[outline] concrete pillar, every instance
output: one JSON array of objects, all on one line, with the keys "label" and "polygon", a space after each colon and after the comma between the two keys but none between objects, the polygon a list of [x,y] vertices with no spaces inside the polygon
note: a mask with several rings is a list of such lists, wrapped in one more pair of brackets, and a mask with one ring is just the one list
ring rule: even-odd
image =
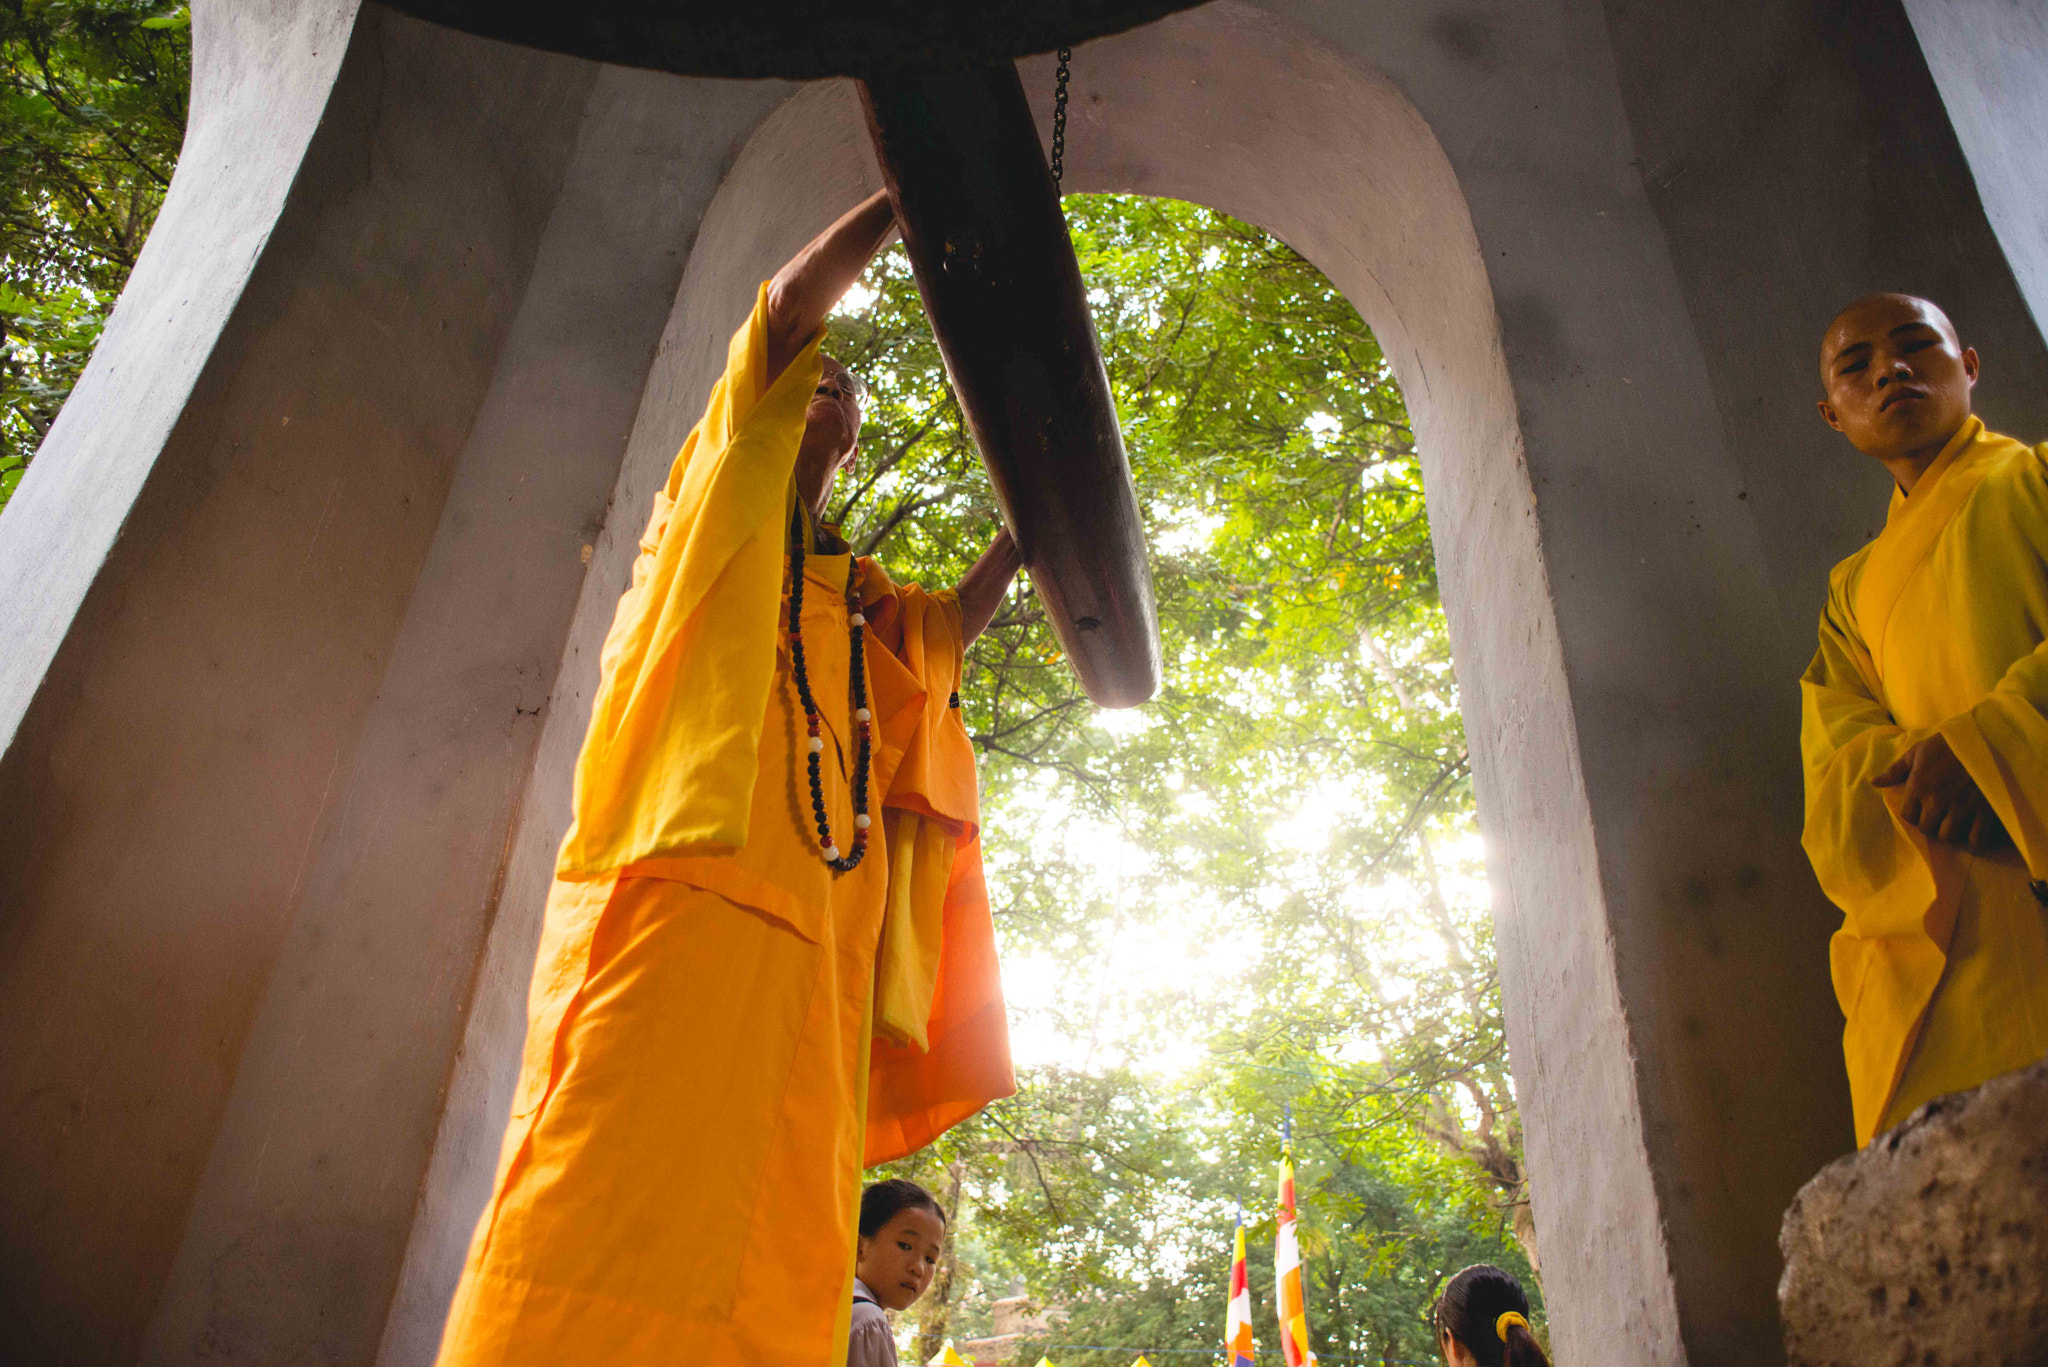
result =
[{"label": "concrete pillar", "polygon": [[2048,197],[2041,193],[2042,168],[2048,160],[2048,9],[2027,0],[1905,0],[1905,6],[1995,234],[2039,325],[2048,319]]},{"label": "concrete pillar", "polygon": [[[521,1060],[529,980],[556,853],[569,822],[570,781],[596,687],[598,654],[629,576],[652,500],[725,364],[730,333],[752,306],[759,283],[840,213],[880,187],[849,82],[808,85],[766,117],[742,151],[706,165],[706,192],[717,189],[696,230],[681,287],[660,298],[668,317],[624,446],[624,459],[559,662],[520,817],[506,852],[504,888],[470,1001],[467,1025],[377,1363],[382,1367],[424,1367],[431,1362],[472,1231],[488,1196]],[[787,87],[729,84],[713,88],[726,97],[751,94],[746,129],[791,92]],[[706,1123],[716,1123],[716,1099],[706,1098]]]},{"label": "concrete pillar", "polygon": [[[1636,176],[1652,212],[1690,324],[1668,334],[1691,350],[1703,408],[1641,412],[1640,505],[1597,513],[1623,523],[1644,512],[1644,539],[1683,539],[1699,505],[1665,473],[1701,461],[1709,433],[1728,481],[1714,503],[1749,525],[1760,575],[1743,605],[1662,574],[1660,613],[1680,639],[1639,640],[1631,652],[1646,688],[1587,691],[1579,732],[1589,778],[1613,804],[1594,820],[1617,893],[1609,913],[1687,1351],[1697,1363],[1774,1361],[1771,1240],[1781,1209],[1820,1162],[1852,1147],[1825,944],[1840,915],[1819,896],[1796,841],[1803,799],[1796,765],[1797,675],[1811,656],[1827,569],[1881,528],[1890,487],[1881,472],[1817,420],[1819,331],[1841,303],[1873,289],[1908,289],[1942,301],[1997,369],[1977,393],[1981,413],[2003,430],[2048,436],[2048,351],[1994,237],[1910,27],[1898,5],[1797,2],[1707,8],[1672,5],[1610,9],[1609,31]],[[1615,598],[1642,568],[1620,558],[1573,574],[1573,596]],[[1730,682],[1703,693],[1650,683],[1657,673],[1687,675],[1699,649]],[[1612,468],[1560,493],[1603,503]],[[1589,679],[1617,677],[1600,650],[1588,649]],[[1609,297],[1613,316],[1634,307],[1629,290]]]}]

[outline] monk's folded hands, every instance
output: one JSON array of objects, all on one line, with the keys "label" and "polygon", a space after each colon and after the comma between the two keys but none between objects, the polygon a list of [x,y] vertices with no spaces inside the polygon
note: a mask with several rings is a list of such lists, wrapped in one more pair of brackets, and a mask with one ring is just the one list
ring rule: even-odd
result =
[{"label": "monk's folded hands", "polygon": [[1899,817],[1932,839],[1981,853],[2009,842],[2009,837],[1980,787],[1943,737],[1938,732],[1915,744],[1871,781],[1878,788],[1902,787]]}]

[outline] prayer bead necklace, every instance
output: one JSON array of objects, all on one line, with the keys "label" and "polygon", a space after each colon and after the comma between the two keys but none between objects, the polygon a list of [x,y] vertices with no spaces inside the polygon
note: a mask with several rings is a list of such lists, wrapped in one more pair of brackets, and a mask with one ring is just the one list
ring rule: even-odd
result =
[{"label": "prayer bead necklace", "polygon": [[849,614],[850,672],[854,720],[857,730],[857,752],[853,783],[853,798],[855,834],[850,852],[842,853],[832,835],[825,807],[821,771],[824,744],[820,714],[808,680],[801,626],[805,555],[802,537],[792,537],[788,632],[794,677],[807,724],[807,764],[810,798],[823,859],[838,872],[850,872],[862,862],[868,842],[871,823],[867,808],[871,753],[871,717],[867,698],[864,662],[864,631],[866,620],[859,601],[857,561],[850,557],[845,598]]}]

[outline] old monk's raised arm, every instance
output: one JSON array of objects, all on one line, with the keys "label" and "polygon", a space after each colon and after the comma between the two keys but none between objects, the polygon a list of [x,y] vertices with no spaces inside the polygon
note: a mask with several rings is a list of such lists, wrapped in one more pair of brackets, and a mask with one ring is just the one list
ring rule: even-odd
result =
[{"label": "old monk's raised arm", "polygon": [[882,246],[895,224],[887,192],[877,192],[813,239],[776,273],[769,285],[767,301],[768,341],[768,381],[771,385],[814,334]]}]

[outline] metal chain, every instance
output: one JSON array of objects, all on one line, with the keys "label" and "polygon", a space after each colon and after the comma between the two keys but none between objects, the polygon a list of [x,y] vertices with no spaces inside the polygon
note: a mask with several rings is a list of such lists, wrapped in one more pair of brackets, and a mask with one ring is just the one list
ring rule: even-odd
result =
[{"label": "metal chain", "polygon": [[1057,194],[1062,178],[1067,118],[1070,48],[1062,47],[1057,50],[1058,61],[1051,144],[1051,174]]}]

